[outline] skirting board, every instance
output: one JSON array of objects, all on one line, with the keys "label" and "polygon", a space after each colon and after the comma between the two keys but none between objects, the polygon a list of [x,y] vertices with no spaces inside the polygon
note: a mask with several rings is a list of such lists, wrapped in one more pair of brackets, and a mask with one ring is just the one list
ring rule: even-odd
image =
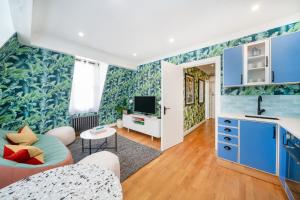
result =
[{"label": "skirting board", "polygon": [[203,123],[207,120],[205,118],[204,120],[197,124],[192,127],[184,132],[184,136],[185,136],[190,133],[197,128]]}]

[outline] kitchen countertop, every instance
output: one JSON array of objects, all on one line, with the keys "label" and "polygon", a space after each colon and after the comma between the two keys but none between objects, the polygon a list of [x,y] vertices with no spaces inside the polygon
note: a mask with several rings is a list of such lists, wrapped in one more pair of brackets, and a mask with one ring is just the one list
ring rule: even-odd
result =
[{"label": "kitchen countertop", "polygon": [[[300,139],[300,118],[293,118],[281,117],[276,117],[280,120],[265,119],[257,118],[253,118],[245,117],[245,114],[227,113],[222,113],[218,115],[220,116],[219,117],[229,118],[236,119],[253,121],[264,122],[276,123],[277,124],[284,128],[299,139]],[[275,117],[277,116],[265,116],[268,117]]]}]

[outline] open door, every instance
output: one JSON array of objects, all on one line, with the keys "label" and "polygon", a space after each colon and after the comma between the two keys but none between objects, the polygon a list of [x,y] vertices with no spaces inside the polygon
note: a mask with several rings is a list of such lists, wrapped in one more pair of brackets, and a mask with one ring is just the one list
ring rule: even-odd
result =
[{"label": "open door", "polygon": [[183,68],[167,62],[163,61],[161,62],[162,82],[162,92],[161,111],[162,121],[161,126],[162,124],[161,131],[161,150],[163,151],[183,141],[184,130],[183,125],[184,121],[183,120],[183,115],[184,99],[183,95],[184,91],[183,86],[184,85],[183,78]]}]

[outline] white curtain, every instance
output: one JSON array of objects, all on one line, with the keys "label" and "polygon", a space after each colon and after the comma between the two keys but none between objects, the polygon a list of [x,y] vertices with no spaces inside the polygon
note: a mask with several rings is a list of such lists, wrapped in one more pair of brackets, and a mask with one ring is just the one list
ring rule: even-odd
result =
[{"label": "white curtain", "polygon": [[104,63],[93,63],[86,61],[76,60],[75,62],[73,78],[70,103],[69,110],[69,114],[75,114],[93,112],[98,112],[99,108],[104,87],[105,80],[108,67],[108,64]]}]

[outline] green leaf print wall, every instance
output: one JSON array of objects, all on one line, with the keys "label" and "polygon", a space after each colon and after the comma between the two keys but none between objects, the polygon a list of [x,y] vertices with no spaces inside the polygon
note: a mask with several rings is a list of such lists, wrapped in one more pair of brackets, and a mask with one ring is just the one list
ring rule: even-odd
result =
[{"label": "green leaf print wall", "polygon": [[[40,48],[32,47],[20,44],[17,40],[17,36],[15,34],[0,50],[0,69],[1,73],[0,82],[0,128],[15,130],[26,122],[38,133],[43,133],[52,128],[63,125],[69,124],[68,108],[70,95],[74,61],[74,56],[63,54]],[[101,104],[99,112],[101,124],[107,124],[114,123],[120,116],[115,112],[115,108],[118,103],[124,99],[133,99],[134,96],[145,95],[156,96],[158,102],[161,98],[161,61],[154,61],[140,66],[134,71],[115,66],[110,66],[108,72]],[[175,64],[180,64],[216,56],[222,56],[224,49],[258,40],[293,32],[300,31],[300,22],[290,24],[286,25],[218,44],[199,49],[186,53],[163,59],[165,61]],[[291,85],[253,86],[222,89],[222,95],[246,95],[271,94],[300,95],[300,84],[294,84]],[[197,120],[186,117],[185,129],[188,129]],[[157,102],[156,116],[160,116],[160,106]]]},{"label": "green leaf print wall", "polygon": [[68,108],[73,70],[74,60],[73,56],[55,52],[40,48],[30,47],[19,43],[16,34],[0,49],[0,69],[1,73],[0,82],[0,128],[10,130],[16,130],[25,123],[28,123],[32,129],[38,133],[44,133],[48,130],[58,126],[69,124]]},{"label": "green leaf print wall", "polygon": [[[184,110],[184,130],[187,130],[191,128],[195,125],[199,123],[205,119],[205,103],[207,102],[199,104],[199,99],[198,86],[199,79],[206,81],[209,77],[208,75],[199,69],[197,68],[188,68],[184,70],[184,73],[191,75],[194,77],[195,91],[195,103],[191,105],[185,105]],[[184,81],[183,84],[185,84]]]},{"label": "green leaf print wall", "polygon": [[99,116],[100,124],[110,124],[115,123],[117,119],[121,118],[120,114],[116,112],[116,107],[124,101],[124,100],[128,102],[130,98],[130,94],[132,93],[132,90],[134,71],[119,67],[110,65],[108,69],[107,75],[106,79],[102,98],[99,111]]},{"label": "green leaf print wall", "polygon": [[99,112],[100,114],[100,124],[108,124],[115,123],[117,119],[122,118],[116,111],[116,107],[125,100],[128,104],[130,110],[133,110],[133,104],[129,104],[129,100],[133,100],[135,96],[156,96],[156,116],[160,116],[160,106],[158,102],[161,98],[161,84],[160,65],[159,61],[140,66],[135,70],[130,70],[123,68],[115,66],[109,66],[100,108]]}]

